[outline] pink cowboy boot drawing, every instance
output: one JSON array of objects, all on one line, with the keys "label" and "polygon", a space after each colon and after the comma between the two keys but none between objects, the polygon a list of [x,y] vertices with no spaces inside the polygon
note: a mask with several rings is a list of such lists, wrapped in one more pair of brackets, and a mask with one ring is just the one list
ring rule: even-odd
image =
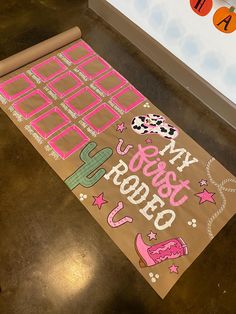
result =
[{"label": "pink cowboy boot drawing", "polygon": [[135,247],[136,251],[140,258],[139,265],[140,263],[140,267],[146,267],[153,266],[162,262],[169,259],[175,259],[188,254],[188,251],[187,246],[181,238],[175,238],[150,246],[144,243],[141,234],[137,234],[136,238],[135,239]]}]

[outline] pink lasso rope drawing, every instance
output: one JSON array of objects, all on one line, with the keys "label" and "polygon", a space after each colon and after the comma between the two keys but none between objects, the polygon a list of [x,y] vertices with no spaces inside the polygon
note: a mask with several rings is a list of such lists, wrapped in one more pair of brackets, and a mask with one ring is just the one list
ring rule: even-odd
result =
[{"label": "pink lasso rope drawing", "polygon": [[236,188],[226,188],[225,185],[226,183],[231,182],[236,183],[236,180],[231,178],[224,179],[221,183],[217,183],[213,178],[210,171],[211,165],[215,158],[211,158],[207,163],[206,168],[208,178],[212,184],[216,186],[218,190],[221,197],[222,201],[220,208],[208,219],[207,229],[210,239],[213,239],[214,237],[213,233],[212,232],[212,226],[213,222],[217,219],[224,210],[227,202],[225,197],[224,192],[228,192],[232,193],[236,192]]}]

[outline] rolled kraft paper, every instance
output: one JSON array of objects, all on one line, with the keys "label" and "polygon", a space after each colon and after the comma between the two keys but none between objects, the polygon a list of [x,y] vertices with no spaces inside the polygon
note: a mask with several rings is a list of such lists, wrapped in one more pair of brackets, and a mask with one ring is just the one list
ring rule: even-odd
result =
[{"label": "rolled kraft paper", "polygon": [[24,50],[5,59],[0,62],[0,77],[1,77],[19,68],[40,58],[66,45],[80,38],[81,38],[81,30],[76,26],[66,31],[48,39],[42,42]]}]

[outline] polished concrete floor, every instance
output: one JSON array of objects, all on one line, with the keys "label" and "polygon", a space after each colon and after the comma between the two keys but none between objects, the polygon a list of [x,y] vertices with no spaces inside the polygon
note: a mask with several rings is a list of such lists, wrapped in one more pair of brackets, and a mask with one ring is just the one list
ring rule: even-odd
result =
[{"label": "polished concrete floor", "polygon": [[[236,251],[236,216],[231,220],[181,278],[164,300],[157,295],[58,177],[2,111],[0,109],[0,314],[7,314],[122,314],[186,314],[231,314],[235,313],[236,305],[235,293],[236,289]],[[236,173],[235,132],[174,81],[153,64],[133,46],[118,34],[87,8],[87,1],[73,0],[9,0],[0,2],[0,60],[75,25],[80,25],[85,40],[178,125],[224,165],[231,172]]]}]

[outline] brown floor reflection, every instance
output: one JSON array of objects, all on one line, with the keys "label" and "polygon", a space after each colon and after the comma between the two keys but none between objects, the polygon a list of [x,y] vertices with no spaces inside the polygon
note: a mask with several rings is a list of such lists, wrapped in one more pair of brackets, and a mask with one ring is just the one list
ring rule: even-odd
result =
[{"label": "brown floor reflection", "polygon": [[[60,250],[60,247],[54,247],[52,252],[42,257],[42,267],[40,271],[42,273],[42,277],[47,287],[48,296],[58,300],[60,303],[74,296],[79,295],[80,292],[88,286],[93,278],[96,271],[96,258],[93,257],[91,253],[87,252],[81,254],[81,251],[84,251],[83,247],[77,247],[75,244],[69,248],[65,250]],[[59,244],[61,239],[58,239]]]}]

